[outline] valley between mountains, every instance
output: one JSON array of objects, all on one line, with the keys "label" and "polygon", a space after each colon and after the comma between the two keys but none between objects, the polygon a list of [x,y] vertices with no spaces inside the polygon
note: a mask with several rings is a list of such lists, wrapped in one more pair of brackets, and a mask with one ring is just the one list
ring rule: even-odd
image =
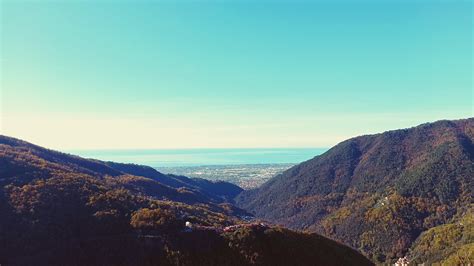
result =
[{"label": "valley between mountains", "polygon": [[474,118],[422,124],[416,127],[357,137],[341,142],[323,154],[301,163],[274,177],[256,189],[244,190],[234,184],[160,173],[151,167],[87,159],[47,149],[12,137],[0,135],[0,265],[331,265],[367,265],[393,263],[402,257],[415,264],[464,265],[474,262]]}]

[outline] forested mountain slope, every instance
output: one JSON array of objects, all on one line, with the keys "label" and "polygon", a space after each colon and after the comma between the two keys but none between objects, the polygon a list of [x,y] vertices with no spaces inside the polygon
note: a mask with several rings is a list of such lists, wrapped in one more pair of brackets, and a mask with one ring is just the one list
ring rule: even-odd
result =
[{"label": "forested mountain slope", "polygon": [[[162,174],[149,167],[91,160],[53,151],[16,139],[0,136],[0,265],[256,265],[371,265],[370,261],[351,248],[315,234],[299,233],[285,229],[257,223],[245,223],[239,216],[247,214],[225,200],[234,196],[241,189],[226,183],[216,183]],[[187,221],[192,226],[184,226]]]},{"label": "forested mountain slope", "polygon": [[[189,178],[181,176],[167,175],[161,173],[151,167],[142,165],[107,162],[91,159],[86,159],[76,156],[50,150],[16,139],[0,135],[0,145],[8,145],[9,149],[9,153],[5,153],[0,170],[0,176],[7,177],[13,174],[22,167],[21,158],[25,159],[27,165],[33,162],[44,161],[51,167],[61,169],[65,171],[72,171],[99,177],[105,176],[116,177],[125,175],[129,175],[146,177],[172,188],[185,188],[210,199],[216,202],[228,201],[242,191],[241,187],[225,182],[212,182]],[[36,166],[35,177],[41,173],[42,176],[47,176],[50,171],[47,166],[42,168],[40,164]],[[8,157],[15,160],[6,160]]]},{"label": "forested mountain slope", "polygon": [[441,121],[421,125],[413,128],[390,131],[380,134],[361,136],[344,141],[323,154],[300,164],[275,177],[257,189],[241,193],[236,199],[238,205],[260,217],[292,228],[318,232],[331,238],[339,240],[361,251],[377,262],[392,261],[396,258],[405,255],[420,234],[429,229],[452,221],[455,215],[466,211],[473,201],[474,183],[474,118],[454,121]]},{"label": "forested mountain slope", "polygon": [[444,224],[431,228],[420,235],[413,245],[408,254],[412,262],[420,264],[423,263],[430,265],[437,263],[441,265],[468,265],[474,261],[474,205],[464,207],[458,214],[457,213],[449,223]]}]

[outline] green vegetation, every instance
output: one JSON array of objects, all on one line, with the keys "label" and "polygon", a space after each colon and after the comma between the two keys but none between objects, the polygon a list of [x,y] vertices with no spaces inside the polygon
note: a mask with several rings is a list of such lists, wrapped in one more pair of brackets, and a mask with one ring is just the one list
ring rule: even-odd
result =
[{"label": "green vegetation", "polygon": [[[238,205],[259,217],[296,229],[320,233],[357,249],[377,263],[392,263],[409,253],[410,248],[416,247],[417,240],[423,232],[454,221],[456,214],[461,213],[474,202],[474,118],[455,121],[441,121],[408,129],[391,131],[380,134],[363,136],[344,141],[323,154],[296,166],[270,180],[258,189],[243,192],[235,199]],[[472,243],[472,239],[456,244],[452,250],[448,248],[454,244],[452,238],[468,239],[466,230],[454,230],[447,225],[449,233],[434,247],[424,248],[433,252],[424,256],[422,251],[425,244],[420,244],[416,250],[420,255],[417,262],[445,259],[462,245]],[[464,252],[470,247],[463,247]]]},{"label": "green vegetation", "polygon": [[[283,229],[244,223],[239,217],[248,213],[233,206],[226,198],[231,197],[237,191],[233,185],[222,182],[216,183],[200,180],[192,180],[185,177],[167,176],[147,167],[89,160],[52,151],[0,135],[0,262],[4,265],[256,265],[286,265],[290,262],[299,265],[341,265],[351,261],[351,265],[371,265],[370,261],[356,251],[333,241],[314,234],[299,233]],[[235,230],[223,230],[229,225],[238,225]],[[186,222],[191,222],[192,228],[185,227]]]},{"label": "green vegetation", "polygon": [[474,261],[474,211],[474,206],[471,205],[462,210],[454,217],[450,223],[445,224],[434,227],[422,233],[413,245],[409,253],[413,262],[426,262],[432,264],[437,263],[441,265],[447,264],[449,265],[464,264]]}]

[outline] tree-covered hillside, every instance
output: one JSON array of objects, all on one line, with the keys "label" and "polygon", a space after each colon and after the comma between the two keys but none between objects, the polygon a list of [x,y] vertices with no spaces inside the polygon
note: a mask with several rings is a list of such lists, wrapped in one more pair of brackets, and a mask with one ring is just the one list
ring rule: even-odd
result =
[{"label": "tree-covered hillside", "polygon": [[421,233],[431,228],[451,222],[456,214],[461,212],[474,201],[474,118],[454,121],[442,121],[425,124],[412,128],[385,132],[381,134],[361,136],[344,141],[323,154],[300,164],[275,177],[256,190],[242,192],[236,199],[239,206],[253,213],[257,216],[289,227],[319,233],[347,244],[359,250],[377,262],[389,262],[405,255]]},{"label": "tree-covered hillside", "polygon": [[90,160],[49,150],[12,138],[0,136],[0,265],[292,265],[371,265],[370,261],[351,248],[315,234],[300,233],[281,228],[258,223],[246,223],[240,217],[248,214],[227,201],[242,189],[230,184],[221,182],[216,183],[162,174],[149,167]]}]

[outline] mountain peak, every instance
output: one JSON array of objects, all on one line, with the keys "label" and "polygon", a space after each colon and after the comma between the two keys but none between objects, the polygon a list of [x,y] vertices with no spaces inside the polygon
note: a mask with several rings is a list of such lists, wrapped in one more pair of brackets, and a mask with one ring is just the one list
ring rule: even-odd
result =
[{"label": "mountain peak", "polygon": [[257,189],[241,193],[236,200],[239,206],[253,213],[257,216],[296,229],[314,231],[341,241],[363,252],[377,261],[381,262],[399,257],[407,252],[416,238],[424,231],[435,225],[445,223],[450,219],[474,198],[474,165],[473,160],[474,118],[450,121],[446,120],[429,123],[406,129],[389,131],[378,134],[360,136],[341,142],[323,154],[296,166],[275,177]]}]

